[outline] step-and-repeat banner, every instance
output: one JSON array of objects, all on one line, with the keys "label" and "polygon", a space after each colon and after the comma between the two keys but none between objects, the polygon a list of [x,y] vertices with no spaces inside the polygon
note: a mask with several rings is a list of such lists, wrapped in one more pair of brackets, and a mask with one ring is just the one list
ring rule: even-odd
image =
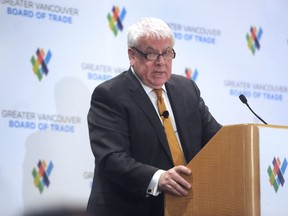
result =
[{"label": "step-and-repeat banner", "polygon": [[89,107],[91,93],[98,84],[117,75],[129,67],[127,51],[126,35],[128,27],[142,17],[152,16],[160,18],[167,22],[175,34],[176,42],[175,48],[177,55],[173,62],[173,72],[194,80],[199,86],[203,97],[213,114],[223,125],[247,123],[261,123],[238,98],[239,94],[244,94],[253,110],[270,124],[288,125],[288,81],[287,77],[288,59],[288,4],[286,0],[268,1],[254,0],[235,1],[223,0],[219,1],[207,0],[183,1],[151,0],[131,2],[122,1],[30,0],[0,0],[0,133],[0,214],[8,216],[31,209],[52,205],[64,205],[85,207],[89,196],[93,174],[94,162],[90,148],[86,118]]}]

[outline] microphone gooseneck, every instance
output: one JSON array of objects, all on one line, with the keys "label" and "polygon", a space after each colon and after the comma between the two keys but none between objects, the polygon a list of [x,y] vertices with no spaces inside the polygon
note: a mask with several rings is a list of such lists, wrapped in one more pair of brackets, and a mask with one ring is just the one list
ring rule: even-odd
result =
[{"label": "microphone gooseneck", "polygon": [[238,96],[240,97],[239,98],[242,102],[242,103],[246,104],[246,105],[253,114],[261,121],[265,124],[267,124],[264,120],[253,111],[249,105],[246,97],[242,94]]}]

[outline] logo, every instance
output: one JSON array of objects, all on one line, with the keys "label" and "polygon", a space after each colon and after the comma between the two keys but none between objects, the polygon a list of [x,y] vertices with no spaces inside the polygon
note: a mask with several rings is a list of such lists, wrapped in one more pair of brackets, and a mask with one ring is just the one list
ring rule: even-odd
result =
[{"label": "logo", "polygon": [[248,32],[246,36],[248,48],[250,49],[253,55],[254,55],[256,50],[260,50],[260,43],[259,43],[263,33],[261,26],[260,28],[257,32],[257,28],[255,27],[251,27],[250,30],[250,36]]},{"label": "logo", "polygon": [[114,34],[114,36],[118,36],[117,35],[119,31],[123,31],[123,25],[122,23],[126,15],[126,10],[127,9],[123,8],[120,14],[120,10],[118,6],[113,6],[112,10],[112,14],[108,13],[107,18],[109,22],[109,26],[112,31]]},{"label": "logo", "polygon": [[187,42],[193,42],[210,45],[216,45],[217,41],[217,38],[221,37],[221,30],[219,29],[212,28],[208,28],[204,26],[186,25],[187,24],[184,25],[180,23],[167,23],[173,32],[176,40],[183,40]]},{"label": "logo", "polygon": [[52,164],[51,160],[47,168],[47,166],[45,161],[43,160],[42,162],[40,159],[37,165],[38,169],[38,172],[35,167],[34,169],[33,167],[32,174],[34,178],[34,184],[36,188],[38,188],[40,193],[42,193],[44,189],[45,185],[48,188],[50,184],[50,182],[49,177],[52,171],[53,167],[53,162]]},{"label": "logo", "polygon": [[191,68],[186,68],[185,71],[186,78],[190,80],[196,81],[196,79],[198,76],[198,70],[196,69],[195,68],[194,73]]},{"label": "logo", "polygon": [[31,58],[31,62],[33,67],[33,71],[36,76],[37,76],[39,81],[41,81],[44,75],[48,76],[47,75],[49,71],[47,66],[48,66],[49,63],[52,55],[50,50],[49,49],[46,55],[43,49],[39,49],[39,47],[36,52],[36,57],[32,56]]},{"label": "logo", "polygon": [[285,157],[284,160],[282,164],[278,156],[277,161],[275,157],[274,158],[272,162],[273,166],[274,167],[269,166],[267,171],[269,176],[269,180],[272,187],[273,186],[274,189],[277,194],[277,192],[279,188],[281,184],[282,188],[285,182],[284,175],[284,174],[286,170],[287,166],[287,161]]}]

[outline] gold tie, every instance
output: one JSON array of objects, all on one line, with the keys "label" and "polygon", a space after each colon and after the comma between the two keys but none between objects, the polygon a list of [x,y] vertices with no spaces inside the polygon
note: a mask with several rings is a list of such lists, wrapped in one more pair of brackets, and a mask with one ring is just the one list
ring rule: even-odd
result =
[{"label": "gold tie", "polygon": [[175,166],[180,165],[186,165],[186,164],[183,153],[181,149],[174,131],[169,115],[167,116],[163,115],[164,111],[168,112],[167,111],[164,100],[162,96],[162,89],[154,89],[155,94],[156,92],[157,98],[157,103],[159,112],[162,120],[166,135],[169,145],[170,151],[172,155],[173,161]]}]

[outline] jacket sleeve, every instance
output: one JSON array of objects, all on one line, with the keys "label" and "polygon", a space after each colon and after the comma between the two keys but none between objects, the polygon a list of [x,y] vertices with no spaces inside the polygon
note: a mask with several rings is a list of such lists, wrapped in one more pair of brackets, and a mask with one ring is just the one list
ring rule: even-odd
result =
[{"label": "jacket sleeve", "polygon": [[88,115],[88,124],[91,148],[95,158],[95,165],[99,173],[130,192],[137,194],[144,197],[146,196],[146,190],[153,175],[158,169],[155,167],[141,163],[131,156],[131,149],[133,144],[131,142],[131,134],[129,123],[129,114],[122,104],[121,99],[111,92],[107,86],[99,85],[92,94],[91,105]]},{"label": "jacket sleeve", "polygon": [[204,145],[219,131],[222,126],[223,125],[219,124],[210,112],[208,107],[205,103],[203,99],[200,95],[200,91],[198,87],[195,83],[196,82],[192,81],[195,87],[197,95],[198,95],[198,106],[201,118],[202,132],[203,132],[202,137],[202,142]]}]

